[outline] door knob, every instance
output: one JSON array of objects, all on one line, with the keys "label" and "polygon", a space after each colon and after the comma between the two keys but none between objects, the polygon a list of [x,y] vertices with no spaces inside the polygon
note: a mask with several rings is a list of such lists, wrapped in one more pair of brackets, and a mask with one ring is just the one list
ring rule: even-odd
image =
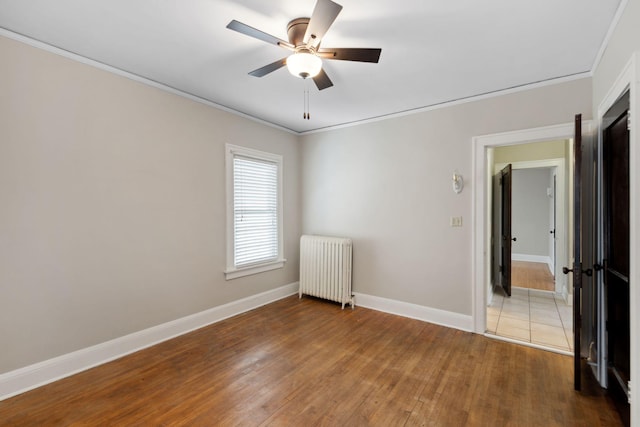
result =
[{"label": "door knob", "polygon": [[517,238],[515,237],[514,236],[511,240],[515,242],[516,240],[517,242]]},{"label": "door knob", "polygon": [[597,263],[593,265],[593,270],[597,271],[596,272],[600,271],[604,269],[603,265]]},{"label": "door knob", "polygon": [[[582,274],[584,274],[587,276],[591,277],[593,274],[593,270],[591,269],[586,269],[582,271]],[[567,274],[574,271],[573,269],[570,269],[566,267],[563,267],[562,270],[563,274]]]}]

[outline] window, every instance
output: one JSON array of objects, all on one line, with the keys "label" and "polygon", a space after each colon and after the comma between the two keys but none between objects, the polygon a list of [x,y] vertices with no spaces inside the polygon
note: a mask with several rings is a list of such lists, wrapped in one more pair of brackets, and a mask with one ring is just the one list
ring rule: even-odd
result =
[{"label": "window", "polygon": [[282,245],[282,183],[282,160],[281,156],[228,144],[226,148],[227,213],[227,268],[225,272],[227,280],[274,269],[281,268],[284,264]]}]

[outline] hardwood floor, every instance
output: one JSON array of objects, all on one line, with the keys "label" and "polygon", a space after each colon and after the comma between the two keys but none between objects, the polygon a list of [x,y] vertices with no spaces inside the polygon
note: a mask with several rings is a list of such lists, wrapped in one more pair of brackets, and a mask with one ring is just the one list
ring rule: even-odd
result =
[{"label": "hardwood floor", "polygon": [[294,296],[201,329],[90,370],[0,402],[0,424],[13,426],[76,425],[180,425],[198,426],[229,425],[255,426],[266,425],[415,426],[484,426],[488,425],[559,426],[577,425],[604,426],[621,425],[612,402],[597,390],[583,395],[572,391],[572,361],[570,357],[494,340],[482,336],[363,308],[341,310],[339,305],[306,297],[301,300]]},{"label": "hardwood floor", "polygon": [[520,261],[512,261],[512,286],[517,286],[517,287],[550,291],[555,291],[555,282],[547,264],[543,263]]}]

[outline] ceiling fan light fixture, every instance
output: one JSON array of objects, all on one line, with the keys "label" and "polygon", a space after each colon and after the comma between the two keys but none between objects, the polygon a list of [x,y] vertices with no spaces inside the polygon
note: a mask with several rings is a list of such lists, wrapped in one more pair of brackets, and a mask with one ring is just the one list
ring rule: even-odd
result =
[{"label": "ceiling fan light fixture", "polygon": [[288,57],[286,61],[287,68],[292,75],[303,79],[315,77],[321,71],[322,65],[322,61],[320,57],[308,52],[296,52]]}]

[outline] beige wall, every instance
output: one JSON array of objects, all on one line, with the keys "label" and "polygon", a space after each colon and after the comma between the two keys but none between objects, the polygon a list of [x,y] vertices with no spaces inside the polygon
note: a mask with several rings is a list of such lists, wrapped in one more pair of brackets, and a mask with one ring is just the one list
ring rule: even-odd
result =
[{"label": "beige wall", "polygon": [[[2,37],[0,41],[0,250],[0,373],[79,349],[296,281],[298,276],[298,241],[300,233],[299,144],[293,135],[133,81]],[[285,269],[225,282],[225,214],[224,143],[231,143],[282,154],[284,159]]]},{"label": "beige wall", "polygon": [[[472,153],[471,141],[473,136],[572,122],[575,112],[584,112],[587,119],[591,110],[591,79],[581,79],[564,83],[362,125],[320,133],[302,136],[303,218],[303,232],[310,233],[351,236],[354,240],[354,291],[467,315],[472,313],[471,261],[472,257],[472,183],[471,175]],[[452,174],[457,168],[467,180],[465,188],[459,196],[452,191]],[[463,228],[451,228],[448,223],[451,216],[463,216]]]}]

